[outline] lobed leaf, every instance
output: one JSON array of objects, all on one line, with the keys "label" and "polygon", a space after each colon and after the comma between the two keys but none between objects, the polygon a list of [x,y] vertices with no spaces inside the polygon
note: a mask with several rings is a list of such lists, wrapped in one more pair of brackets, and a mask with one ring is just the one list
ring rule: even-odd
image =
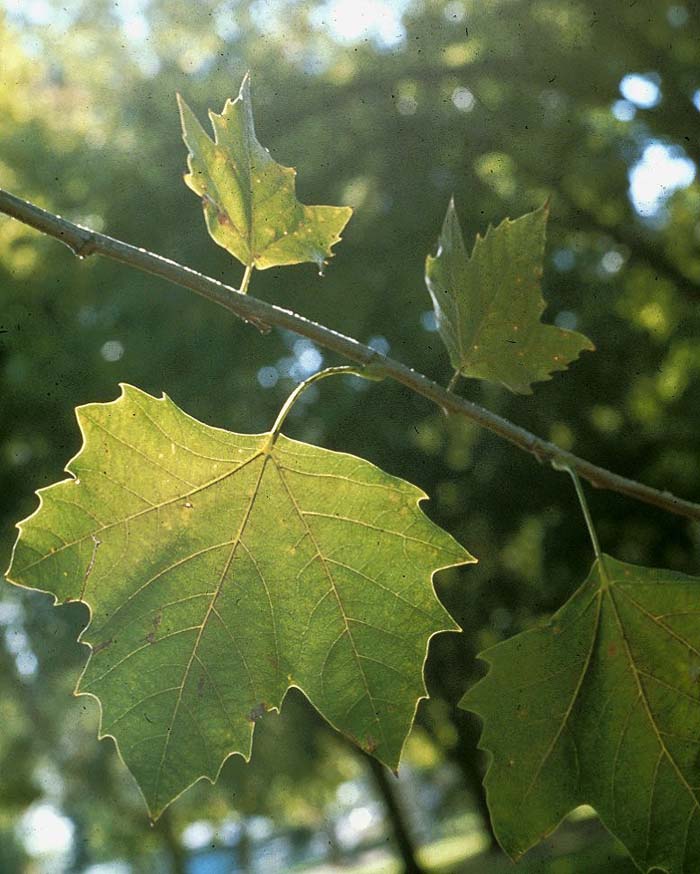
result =
[{"label": "lobed leaf", "polygon": [[546,205],[513,221],[507,219],[494,228],[490,226],[484,237],[477,236],[471,255],[468,256],[453,199],[445,217],[436,256],[427,256],[425,273],[426,283],[433,302],[439,330],[450,356],[453,367],[463,375],[500,383],[515,393],[532,394],[532,382],[550,379],[553,372],[563,370],[584,350],[594,350],[592,342],[582,334],[542,323],[540,319],[545,307],[540,288],[548,210]]},{"label": "lobed leaf", "polygon": [[182,97],[178,95],[184,142],[189,150],[186,183],[202,200],[207,228],[214,241],[244,264],[261,269],[310,261],[322,268],[352,213],[351,207],[307,206],[297,200],[295,192],[296,170],[278,164],[258,141],[255,133],[250,92],[250,76],[245,75],[237,99],[227,101],[222,114],[209,113],[215,136],[213,142]]},{"label": "lobed leaf", "polygon": [[465,694],[460,706],[478,713],[485,722],[480,746],[491,754],[485,785],[495,833],[509,856],[518,857],[552,831],[566,814],[581,803],[593,806],[608,829],[623,842],[641,871],[663,870],[671,874],[694,874],[700,867],[700,579],[668,571],[633,566],[605,556],[596,561],[586,582],[545,626],[524,632],[485,651],[481,657],[491,666],[487,675]]},{"label": "lobed leaf", "polygon": [[190,418],[168,398],[157,399],[126,384],[116,402],[78,407],[77,414],[85,445],[67,467],[72,478],[41,490],[39,510],[22,523],[8,576],[13,583],[53,593],[57,603],[79,600],[90,606],[91,621],[80,638],[92,648],[76,693],[93,695],[101,704],[100,736],[113,736],[123,759],[136,778],[153,818],[200,776],[215,781],[225,759],[234,752],[249,758],[254,724],[268,710],[279,709],[288,688],[297,685],[328,722],[387,765],[396,768],[420,698],[426,695],[422,670],[431,636],[441,630],[459,630],[434,594],[430,579],[438,569],[475,561],[457,542],[424,515],[417,504],[427,496],[419,489],[358,458],[267,434],[237,434],[210,427]]}]

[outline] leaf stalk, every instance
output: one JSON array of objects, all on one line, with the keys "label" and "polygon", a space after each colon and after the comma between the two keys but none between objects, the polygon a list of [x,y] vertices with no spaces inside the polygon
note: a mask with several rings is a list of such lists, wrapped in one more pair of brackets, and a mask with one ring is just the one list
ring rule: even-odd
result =
[{"label": "leaf stalk", "polygon": [[253,262],[247,264],[242,278],[240,288],[237,290],[242,294],[247,294],[250,281],[254,267]]},{"label": "leaf stalk", "polygon": [[340,375],[352,375],[367,379],[375,380],[378,378],[371,372],[365,372],[361,369],[348,364],[347,366],[333,366],[317,372],[298,384],[285,401],[270,432],[270,447],[274,444],[289,413],[300,396],[314,383],[331,376]]},{"label": "leaf stalk", "polygon": [[551,466],[556,470],[565,471],[571,476],[582,513],[584,517],[593,548],[596,559],[601,560],[603,556],[588,503],[578,474],[573,467],[566,463],[562,463],[554,459]]},{"label": "leaf stalk", "polygon": [[459,369],[456,369],[453,374],[446,388],[446,392],[453,392],[459,381],[461,374]]}]

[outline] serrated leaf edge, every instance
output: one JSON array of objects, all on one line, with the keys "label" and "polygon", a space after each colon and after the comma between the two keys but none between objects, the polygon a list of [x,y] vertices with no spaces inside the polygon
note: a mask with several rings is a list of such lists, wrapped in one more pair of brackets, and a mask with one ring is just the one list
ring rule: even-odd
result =
[{"label": "serrated leaf edge", "polygon": [[[298,198],[294,184],[293,195],[302,209],[326,206],[333,209],[346,211],[347,217],[342,228],[327,244],[324,259],[308,261],[291,261],[281,265],[257,265],[256,260],[261,253],[251,253],[252,261],[246,263],[247,267],[253,266],[258,270],[270,269],[275,266],[290,266],[303,263],[316,263],[322,276],[325,265],[334,255],[333,247],[342,240],[342,234],[354,212],[353,207],[348,205],[304,204]],[[227,111],[238,103],[242,103],[246,115],[249,122],[252,135],[258,143],[252,108],[251,87],[251,73],[249,69],[244,76],[236,98],[227,98],[220,114],[209,108],[207,114],[213,127],[213,116],[223,120]],[[213,145],[217,146],[216,133],[213,140],[197,116],[178,91],[176,95],[181,121],[182,139],[188,151],[187,163],[188,171],[183,177],[186,185],[192,188],[187,178],[192,176],[191,164],[193,153],[187,141],[187,134],[183,111],[189,112],[204,136],[208,138]],[[216,240],[209,225],[209,218],[206,209],[204,209],[205,222],[210,236],[215,243],[223,248],[239,261],[224,245]],[[297,175],[297,168],[274,161],[282,171],[290,171],[295,179]],[[249,250],[251,249],[249,235],[244,235],[238,230],[241,237],[247,236]],[[252,224],[252,215],[248,218]],[[249,165],[249,173],[253,174]],[[205,194],[203,199],[208,199]]]},{"label": "serrated leaf edge", "polygon": [[[514,386],[501,379],[495,380],[486,380],[503,386],[513,393],[531,397],[534,393],[533,385],[551,381],[556,373],[566,371],[585,351],[596,352],[596,346],[590,338],[578,331],[562,328],[541,320],[550,303],[544,298],[540,282],[538,286],[539,324],[545,327],[551,327],[565,334],[578,336],[586,341],[576,355],[564,363],[556,362],[546,375],[533,380],[526,386]],[[453,213],[457,224],[468,263],[472,261],[479,247],[486,242],[490,235],[510,226],[541,211],[545,213],[545,227],[548,220],[550,208],[550,197],[545,201],[543,205],[514,219],[506,217],[497,224],[489,223],[484,233],[477,232],[470,251],[466,246],[463,228],[457,213],[454,195],[451,195],[443,225],[449,215]],[[426,283],[435,306],[436,302],[433,296],[427,276],[429,267],[439,258],[441,250],[440,238],[443,234],[441,229],[435,253],[426,255],[425,267]],[[468,359],[459,365],[452,363],[466,379],[485,379],[465,372],[465,368],[469,367],[469,359],[465,355],[460,336],[457,332],[457,340],[463,357]],[[455,293],[456,306],[460,319],[462,319],[458,293]],[[547,236],[543,236],[541,258],[543,262]]]},{"label": "serrated leaf edge", "polygon": [[[544,762],[554,748],[566,725],[573,709],[590,666],[599,632],[603,598],[608,593],[618,631],[623,642],[633,678],[639,689],[639,698],[643,703],[646,717],[661,748],[661,755],[666,757],[679,778],[679,782],[689,791],[694,802],[696,810],[700,810],[700,803],[664,743],[657,728],[655,719],[650,711],[646,695],[639,685],[638,672],[615,601],[609,591],[615,584],[609,579],[605,560],[617,561],[603,552],[594,563],[590,573],[584,581],[572,594],[550,617],[546,622],[535,626],[531,630],[544,627],[554,621],[555,617],[569,605],[587,585],[593,572],[599,568],[600,582],[593,596],[598,602],[591,645],[584,661],[584,667],[561,725],[538,771],[544,766]],[[489,812],[491,807],[488,802],[490,791],[486,781],[495,761],[495,755],[484,743],[486,719],[476,704],[472,705],[468,700],[489,676],[494,664],[488,657],[489,652],[506,641],[500,641],[477,654],[477,658],[489,666],[486,674],[467,690],[459,701],[459,707],[478,716],[482,722],[482,729],[477,748],[487,754],[488,763],[483,782]],[[512,852],[502,843],[495,822],[491,820],[493,830],[500,847],[513,862],[517,862],[526,853],[556,831],[572,812],[572,808],[524,849],[518,852]],[[629,858],[638,869],[646,874],[656,871],[672,874],[670,868],[657,865],[644,868],[630,853]],[[614,839],[626,846],[594,807],[599,822]],[[532,783],[538,778],[536,773]]]},{"label": "serrated leaf edge", "polygon": [[[83,603],[88,611],[88,620],[78,636],[77,643],[89,648],[88,658],[82,670],[72,693],[74,697],[88,697],[97,702],[99,718],[97,740],[112,739],[119,759],[131,775],[147,810],[151,822],[155,823],[170,806],[197,783],[204,779],[213,785],[218,781],[225,763],[233,756],[241,756],[246,763],[250,762],[256,724],[251,722],[247,751],[232,751],[223,758],[214,777],[202,774],[190,783],[158,810],[152,810],[138,781],[123,757],[117,738],[111,733],[102,731],[103,711],[101,699],[93,693],[80,690],[80,685],[86,673],[94,648],[92,644],[82,639],[92,623],[92,609],[89,603],[81,599],[71,599],[61,602],[53,592],[24,584],[12,578],[11,573],[16,550],[23,533],[23,527],[43,510],[43,492],[64,483],[75,482],[77,478],[70,468],[86,449],[87,439],[79,411],[95,406],[114,406],[128,399],[128,392],[132,390],[139,394],[145,394],[155,400],[173,404],[185,416],[198,424],[228,435],[231,431],[204,423],[184,411],[164,392],[157,398],[128,383],[119,382],[121,394],[112,401],[86,403],[75,408],[75,413],[82,440],[80,447],[65,465],[64,471],[71,476],[34,491],[40,502],[32,513],[16,524],[18,532],[5,576],[7,582],[19,588],[52,596],[54,608],[67,603]],[[452,627],[438,629],[430,634],[426,641],[425,652],[421,665],[421,679],[424,693],[417,698],[411,720],[412,728],[421,701],[430,698],[425,679],[425,667],[428,659],[430,643],[438,633],[460,633],[464,630],[451,616],[438,597],[435,587],[434,575],[442,570],[477,563],[477,559],[458,543],[465,556],[464,560],[447,563],[431,570],[430,583],[433,595],[453,623]],[[323,714],[298,684],[292,683],[286,689],[278,706],[270,706],[267,711],[280,713],[289,690],[294,688],[301,692],[307,702],[332,729],[361,748],[358,744]],[[430,498],[420,487],[411,484],[417,490],[416,507]],[[394,770],[396,774],[410,733],[410,729],[404,738]],[[264,438],[270,432],[262,432],[246,436]],[[335,454],[349,456],[349,453],[326,450]],[[363,459],[367,463],[380,470],[377,466]]]},{"label": "serrated leaf edge", "polygon": [[[465,692],[458,704],[460,708],[477,715],[482,722],[482,729],[477,748],[487,754],[488,765],[484,775],[483,784],[489,812],[491,808],[489,801],[490,790],[487,781],[495,761],[495,754],[486,746],[484,741],[486,718],[482,712],[477,708],[478,704],[470,705],[468,700],[488,677],[493,667],[493,663],[488,656],[489,652],[505,641],[500,641],[477,654],[477,658],[488,666],[487,673]],[[598,635],[600,613],[602,608],[602,590],[598,589],[593,596],[598,600],[596,620],[590,646],[585,658],[583,668],[560,726],[531,782],[532,786],[565,729],[578,697],[589,667]],[[494,834],[502,850],[513,862],[517,862],[530,850],[551,834],[555,832],[572,811],[567,811],[555,824],[536,838],[527,847],[520,851],[512,851],[502,841],[497,825],[492,818],[491,823]],[[586,585],[585,580],[558,610],[550,618],[546,624],[553,621],[554,617],[570,603]],[[533,627],[532,631],[543,627],[543,623]],[[527,633],[526,629],[518,634]]]}]

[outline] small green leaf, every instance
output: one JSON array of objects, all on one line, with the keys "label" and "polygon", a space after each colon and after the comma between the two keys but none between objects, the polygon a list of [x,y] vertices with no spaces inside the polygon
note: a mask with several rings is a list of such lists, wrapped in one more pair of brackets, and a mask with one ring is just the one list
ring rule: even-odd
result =
[{"label": "small green leaf", "polygon": [[184,100],[178,95],[184,140],[189,150],[186,184],[201,197],[208,230],[214,240],[245,265],[261,269],[310,261],[316,263],[321,270],[352,213],[351,207],[305,206],[297,200],[295,192],[295,169],[278,165],[256,139],[250,93],[250,77],[246,74],[236,100],[227,100],[222,114],[208,113],[216,136],[213,142]]},{"label": "small green leaf", "polygon": [[696,874],[700,863],[700,579],[668,571],[632,566],[602,555],[584,584],[546,625],[524,632],[489,649],[481,657],[491,666],[488,674],[465,695],[460,705],[479,714],[485,722],[480,746],[490,752],[491,762],[485,781],[494,830],[502,847],[515,859],[552,831],[566,814],[581,803],[593,806],[608,829],[624,843],[638,867],[645,872],[658,869],[674,874]]},{"label": "small green leaf", "polygon": [[563,370],[584,350],[594,350],[593,344],[583,334],[540,323],[545,306],[540,287],[548,210],[546,205],[514,221],[506,219],[495,228],[489,227],[484,237],[477,236],[472,253],[468,256],[453,200],[450,201],[443,226],[436,256],[427,256],[425,276],[436,314],[439,330],[449,353],[452,366],[463,375],[500,383],[515,393],[532,394],[531,383],[550,379],[553,372]]},{"label": "small green leaf", "polygon": [[102,709],[100,736],[113,736],[154,817],[199,777],[215,780],[225,759],[234,752],[249,758],[254,724],[268,710],[278,710],[289,687],[297,685],[328,722],[390,767],[396,768],[420,698],[426,695],[422,670],[430,637],[441,630],[459,630],[435,596],[430,579],[438,569],[474,561],[462,547],[424,515],[417,504],[427,496],[417,487],[387,474],[362,459],[267,434],[236,434],[207,426],[187,416],[168,398],[157,399],[130,386],[122,386],[122,395],[112,403],[87,405],[76,410],[85,445],[66,469],[74,477],[41,490],[39,510],[22,524],[8,576],[13,583],[53,593],[57,602],[84,601],[92,618],[82,638],[92,652],[76,691],[97,697]]}]

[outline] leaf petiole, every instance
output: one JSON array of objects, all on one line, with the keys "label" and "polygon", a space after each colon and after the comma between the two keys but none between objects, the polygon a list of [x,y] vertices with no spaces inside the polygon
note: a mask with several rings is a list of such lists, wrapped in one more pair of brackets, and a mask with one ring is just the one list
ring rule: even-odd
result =
[{"label": "leaf petiole", "polygon": [[383,380],[383,376],[375,371],[348,365],[330,367],[313,374],[305,380],[298,384],[284,403],[270,432],[270,447],[274,444],[289,413],[300,396],[310,385],[327,377],[338,375],[352,375],[375,381]]},{"label": "leaf petiole", "polygon": [[602,559],[602,553],[599,542],[590,511],[580,479],[575,469],[568,464],[556,458],[552,460],[552,467],[556,470],[568,472],[572,479],[580,505],[592,543],[596,559]]},{"label": "leaf petiole", "polygon": [[455,370],[448,384],[447,383],[446,391],[453,392],[457,385],[461,376],[461,373],[459,369],[455,369]]},{"label": "leaf petiole", "polygon": [[254,267],[252,262],[246,265],[244,274],[242,278],[240,288],[238,289],[241,294],[247,294],[248,288]]}]

